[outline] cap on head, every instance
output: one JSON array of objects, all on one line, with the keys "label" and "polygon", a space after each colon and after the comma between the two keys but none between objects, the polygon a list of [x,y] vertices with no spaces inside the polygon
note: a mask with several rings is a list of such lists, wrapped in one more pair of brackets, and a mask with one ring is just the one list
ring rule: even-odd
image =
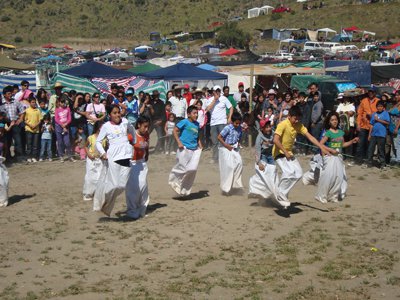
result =
[{"label": "cap on head", "polygon": [[238,87],[244,87],[244,83],[243,82],[239,82],[238,85]]},{"label": "cap on head", "polygon": [[270,94],[276,95],[276,91],[273,89],[271,89],[268,91],[268,95],[272,95]]},{"label": "cap on head", "polygon": [[222,90],[221,87],[222,86],[216,85],[213,87],[213,91],[219,91],[217,90],[221,91]]}]

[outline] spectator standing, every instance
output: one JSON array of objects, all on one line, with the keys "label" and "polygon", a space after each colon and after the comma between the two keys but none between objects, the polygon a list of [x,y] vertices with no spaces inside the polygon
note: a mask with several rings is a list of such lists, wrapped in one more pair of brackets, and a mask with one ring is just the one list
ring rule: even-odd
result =
[{"label": "spectator standing", "polygon": [[103,121],[106,115],[106,113],[105,106],[101,103],[100,102],[100,94],[98,93],[94,93],[92,97],[92,103],[91,103],[86,106],[87,124],[88,132],[88,136],[92,135],[93,133],[93,128],[94,124],[98,121]]},{"label": "spectator standing", "polygon": [[157,134],[157,142],[155,148],[155,153],[160,152],[160,154],[163,150],[164,140],[163,142],[164,132],[164,126],[166,121],[165,106],[164,102],[159,98],[159,93],[156,89],[153,92],[153,100],[152,104],[153,108],[152,125]]},{"label": "spectator standing", "polygon": [[187,114],[187,103],[186,99],[182,97],[181,92],[182,87],[176,86],[174,90],[174,96],[172,96],[169,100],[170,103],[171,101],[171,112],[175,114],[176,118],[176,123],[186,118]]},{"label": "spectator standing", "polygon": [[27,162],[37,162],[39,143],[40,127],[41,117],[41,113],[37,107],[36,100],[33,96],[30,100],[30,107],[25,110],[25,114],[24,119],[27,150]]},{"label": "spectator standing", "polygon": [[241,100],[242,94],[245,94],[246,96],[246,100],[249,101],[249,95],[246,91],[245,93],[244,84],[243,82],[239,82],[238,85],[238,91],[233,94],[233,98],[237,105]]},{"label": "spectator standing", "polygon": [[187,104],[187,107],[191,106],[190,105],[190,103],[193,97],[192,93],[190,92],[190,88],[189,84],[185,84],[184,87],[184,91],[183,96],[186,100]]},{"label": "spectator standing", "polygon": [[62,90],[64,87],[60,82],[56,82],[53,88],[54,88],[55,94],[52,95],[49,100],[49,103],[48,107],[51,117],[54,118],[55,114],[55,110],[58,106],[58,101],[59,101],[62,94]]}]

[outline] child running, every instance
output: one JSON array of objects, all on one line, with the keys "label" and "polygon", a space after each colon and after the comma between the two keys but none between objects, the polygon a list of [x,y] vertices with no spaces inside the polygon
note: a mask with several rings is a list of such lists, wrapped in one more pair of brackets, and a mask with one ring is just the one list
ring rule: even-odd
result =
[{"label": "child running", "polygon": [[128,179],[126,187],[127,216],[135,220],[145,216],[146,210],[150,200],[148,190],[147,178],[148,170],[147,163],[149,155],[149,135],[150,119],[145,116],[141,116],[137,119],[136,126],[136,137],[135,142],[133,145],[134,150]]},{"label": "child running", "polygon": [[[100,153],[96,149],[96,141],[103,123],[100,121],[95,123],[93,129],[94,133],[88,137],[85,142],[85,146],[84,150],[87,155],[86,164],[86,172],[84,181],[83,192],[83,201],[92,201],[96,188],[98,182],[103,169],[104,165],[100,157]],[[104,148],[107,141],[103,140],[103,146]]]},{"label": "child running", "polygon": [[293,154],[293,147],[297,134],[299,133],[303,135],[312,143],[319,148],[323,154],[329,154],[329,149],[322,144],[321,144],[309,133],[307,129],[300,121],[302,113],[299,107],[293,105],[289,110],[287,119],[279,123],[274,134],[274,144],[272,153],[277,166],[281,169],[282,173],[280,180],[277,180],[278,183],[276,187],[275,196],[276,201],[286,210],[290,205],[288,198],[288,194],[293,187],[302,176],[302,169],[298,161]]},{"label": "child running", "polygon": [[316,196],[316,200],[326,204],[328,201],[337,202],[344,199],[347,188],[347,178],[344,165],[341,154],[342,153],[342,149],[350,146],[354,143],[358,143],[358,138],[355,138],[347,142],[344,142],[344,130],[338,129],[339,119],[339,114],[335,112],[330,112],[325,121],[325,127],[326,131],[324,136],[319,143],[322,145],[327,145],[329,150],[333,155],[329,156],[324,156],[323,159],[322,170],[321,168],[318,184],[318,188]]},{"label": "child running", "polygon": [[[112,105],[108,108],[110,120],[103,125],[96,140],[96,148],[100,154],[100,158],[107,161],[107,171],[103,182],[99,182],[94,198],[101,203],[101,211],[109,216],[114,206],[117,196],[121,194],[125,189],[130,169],[130,161],[132,157],[132,146],[129,142],[128,138],[128,134],[131,134],[134,139],[136,135],[133,128],[126,119],[121,117],[121,111],[119,106],[115,105]],[[107,139],[109,147],[107,151],[104,148],[103,143],[103,139]]]},{"label": "child running", "polygon": [[189,106],[187,110],[187,119],[181,120],[174,129],[174,136],[177,143],[178,144],[177,163],[173,168],[169,176],[169,184],[176,193],[183,196],[189,195],[195,178],[202,150],[202,145],[199,139],[199,125],[197,121],[198,111],[195,106]]},{"label": "child running", "polygon": [[241,128],[242,116],[236,112],[232,114],[231,119],[232,123],[224,127],[218,136],[218,140],[223,147],[219,147],[219,158],[220,180],[220,187],[223,193],[228,194],[233,189],[239,189],[243,188],[241,177],[243,168],[242,159],[239,153],[239,143],[242,133]]},{"label": "child running", "polygon": [[249,185],[249,194],[258,195],[262,196],[265,199],[267,199],[274,195],[276,190],[275,183],[276,171],[275,162],[272,155],[274,133],[272,129],[271,121],[265,119],[260,122],[260,128],[261,130],[258,134],[255,144],[255,156],[256,162],[255,166],[256,174],[250,178]]}]

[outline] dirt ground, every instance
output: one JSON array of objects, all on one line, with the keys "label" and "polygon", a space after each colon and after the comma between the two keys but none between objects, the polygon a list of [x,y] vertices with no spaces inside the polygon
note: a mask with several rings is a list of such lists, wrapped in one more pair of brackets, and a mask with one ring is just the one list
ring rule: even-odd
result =
[{"label": "dirt ground", "polygon": [[[222,196],[219,187],[219,167],[208,163],[211,157],[209,151],[204,151],[191,198],[179,200],[167,183],[167,177],[175,161],[174,156],[156,155],[150,156],[148,177],[151,200],[147,216],[137,221],[129,221],[114,214],[109,218],[99,213],[92,212],[92,203],[82,201],[82,188],[85,166],[84,162],[66,163],[48,162],[10,167],[10,206],[0,210],[0,299],[297,299],[394,299],[400,297],[399,231],[400,221],[399,186],[400,168],[383,172],[376,169],[347,168],[349,179],[348,197],[341,203],[324,205],[314,200],[315,187],[297,184],[291,194],[292,208],[285,213],[260,199],[248,198],[248,179],[254,174],[253,153],[245,149],[242,153],[244,164],[243,181],[245,186],[244,195]],[[125,209],[124,196],[120,196],[114,213]],[[303,171],[307,169],[307,158],[302,158]]]}]

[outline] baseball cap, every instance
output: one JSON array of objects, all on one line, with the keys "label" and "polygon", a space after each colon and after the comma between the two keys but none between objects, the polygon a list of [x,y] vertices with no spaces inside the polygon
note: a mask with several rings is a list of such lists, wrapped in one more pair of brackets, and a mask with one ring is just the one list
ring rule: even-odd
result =
[{"label": "baseball cap", "polygon": [[184,89],[190,89],[190,88],[189,84],[185,84],[184,87]]},{"label": "baseball cap", "polygon": [[238,85],[238,87],[243,86],[244,86],[244,83],[243,82],[239,82]]},{"label": "baseball cap", "polygon": [[344,93],[339,93],[337,97],[338,100],[340,100],[344,98]]},{"label": "baseball cap", "polygon": [[275,96],[276,92],[274,89],[270,89],[268,92],[268,96],[270,94],[274,94]]},{"label": "baseball cap", "polygon": [[133,95],[134,94],[133,90],[129,89],[125,92],[125,95]]},{"label": "baseball cap", "polygon": [[219,85],[215,85],[213,88],[214,91],[219,90],[221,91],[222,90],[220,86]]}]

